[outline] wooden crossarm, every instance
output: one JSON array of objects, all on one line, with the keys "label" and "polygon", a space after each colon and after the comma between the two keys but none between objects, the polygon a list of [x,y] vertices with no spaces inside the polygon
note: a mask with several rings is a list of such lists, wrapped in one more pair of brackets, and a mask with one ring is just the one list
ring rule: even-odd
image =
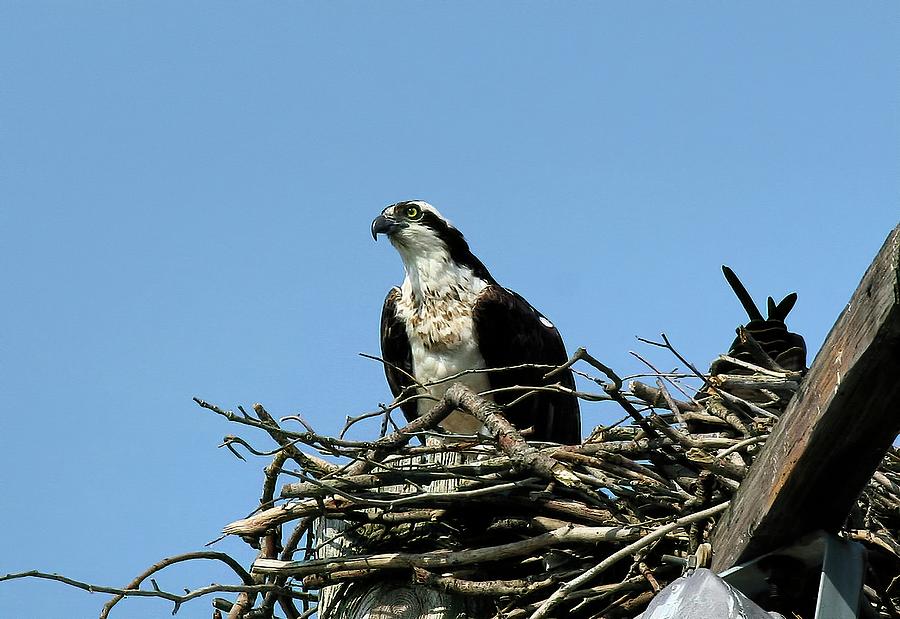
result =
[{"label": "wooden crossarm", "polygon": [[804,381],[760,453],[716,529],[713,540],[713,569],[719,571],[783,546],[799,536],[817,529],[838,530],[900,430],[900,225],[892,231],[829,334]]}]

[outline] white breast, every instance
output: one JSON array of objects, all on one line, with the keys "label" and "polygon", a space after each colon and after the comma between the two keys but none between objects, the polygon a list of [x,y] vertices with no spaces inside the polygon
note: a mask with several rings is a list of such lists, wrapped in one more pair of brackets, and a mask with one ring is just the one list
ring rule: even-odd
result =
[{"label": "white breast", "polygon": [[[426,385],[428,393],[435,398],[440,398],[453,382],[462,382],[477,393],[490,389],[487,375],[483,373],[472,373],[437,384],[430,384],[467,370],[485,368],[485,362],[478,349],[472,313],[478,294],[488,285],[468,270],[458,268],[444,260],[433,260],[425,263],[419,262],[416,269],[408,274],[401,288],[401,295],[397,305],[398,316],[404,321],[411,346],[414,375],[419,382]],[[475,434],[481,429],[481,423],[469,415],[455,411],[440,425],[450,432],[462,434]],[[435,400],[421,399],[418,403],[418,414],[422,415],[433,407]]]},{"label": "white breast", "polygon": [[[466,370],[485,368],[484,361],[471,338],[462,338],[457,346],[439,350],[431,349],[425,346],[422,338],[414,334],[410,338],[413,360],[414,374],[419,382],[428,386],[428,393],[435,398],[440,398],[453,382],[461,382],[477,393],[490,389],[486,373],[469,373],[458,378],[431,385],[430,384]],[[446,418],[440,425],[450,432],[461,434],[475,434],[481,429],[481,423],[469,415],[456,411]],[[429,399],[420,399],[418,403],[418,412],[421,416],[436,403]],[[470,332],[472,319],[468,318]]]}]

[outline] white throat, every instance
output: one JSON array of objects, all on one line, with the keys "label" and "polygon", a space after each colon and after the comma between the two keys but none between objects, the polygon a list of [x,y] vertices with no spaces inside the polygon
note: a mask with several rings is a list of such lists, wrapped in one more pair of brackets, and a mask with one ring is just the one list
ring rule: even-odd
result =
[{"label": "white throat", "polygon": [[474,296],[483,290],[487,283],[475,277],[470,268],[458,266],[452,259],[444,247],[410,248],[398,244],[397,249],[401,256],[406,274],[402,291],[411,295],[411,299],[418,307],[425,303],[433,303],[439,300],[451,302],[468,301],[474,303]]}]

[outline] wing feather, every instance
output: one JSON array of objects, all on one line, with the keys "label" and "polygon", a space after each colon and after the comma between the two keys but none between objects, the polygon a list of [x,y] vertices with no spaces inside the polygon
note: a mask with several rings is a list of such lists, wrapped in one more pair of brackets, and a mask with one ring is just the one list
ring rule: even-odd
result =
[{"label": "wing feather", "polygon": [[[394,286],[389,292],[385,300],[382,312],[380,338],[382,358],[385,362],[384,369],[387,381],[394,397],[398,396],[404,388],[414,383],[410,377],[413,373],[412,351],[406,330],[404,325],[397,315],[396,304],[400,296],[400,290]],[[400,407],[409,422],[417,417],[417,401],[410,401]]]},{"label": "wing feather", "polygon": [[[514,292],[495,284],[484,289],[477,300],[473,315],[480,351],[488,368],[499,368],[525,364],[561,365],[568,359],[563,341],[557,329],[522,297]],[[518,428],[533,428],[532,438],[574,445],[581,441],[580,412],[577,398],[563,393],[541,392],[510,407],[505,411],[508,419]],[[491,389],[513,386],[539,386],[557,382],[571,389],[575,388],[574,377],[570,369],[547,381],[543,380],[546,369],[527,368],[489,373]],[[502,392],[494,395],[495,402],[506,406],[525,392]]]}]

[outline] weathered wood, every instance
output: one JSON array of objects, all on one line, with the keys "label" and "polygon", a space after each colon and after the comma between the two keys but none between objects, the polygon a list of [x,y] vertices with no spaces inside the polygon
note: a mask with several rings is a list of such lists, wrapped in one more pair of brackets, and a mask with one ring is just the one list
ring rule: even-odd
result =
[{"label": "weathered wood", "polygon": [[840,527],[865,484],[869,480],[900,430],[900,249],[900,225],[890,235],[832,329],[805,379],[752,467],[715,532],[713,568],[718,571],[776,549],[799,536],[817,529],[834,530]]},{"label": "weathered wood", "polygon": [[[331,619],[452,619],[483,616],[483,601],[414,584],[407,578],[394,580],[364,580],[343,586],[339,584],[323,587],[320,592],[319,617]],[[321,546],[316,554],[318,559],[323,559],[356,554],[360,550],[339,534],[349,526],[345,521],[334,519],[323,519],[318,522],[317,541]],[[441,453],[429,456],[429,460],[448,466],[459,465],[465,461],[460,453]],[[448,492],[454,490],[460,480],[449,478],[431,483],[427,489],[433,492]],[[383,490],[401,492],[411,488],[400,485],[383,488]],[[392,462],[394,468],[404,468],[400,462]]]},{"label": "weathered wood", "polygon": [[396,582],[386,582],[368,585],[356,584],[344,590],[342,594],[334,600],[333,605],[319,615],[325,619],[462,619],[486,615],[478,612],[483,603],[476,598],[441,592],[433,589]]}]

